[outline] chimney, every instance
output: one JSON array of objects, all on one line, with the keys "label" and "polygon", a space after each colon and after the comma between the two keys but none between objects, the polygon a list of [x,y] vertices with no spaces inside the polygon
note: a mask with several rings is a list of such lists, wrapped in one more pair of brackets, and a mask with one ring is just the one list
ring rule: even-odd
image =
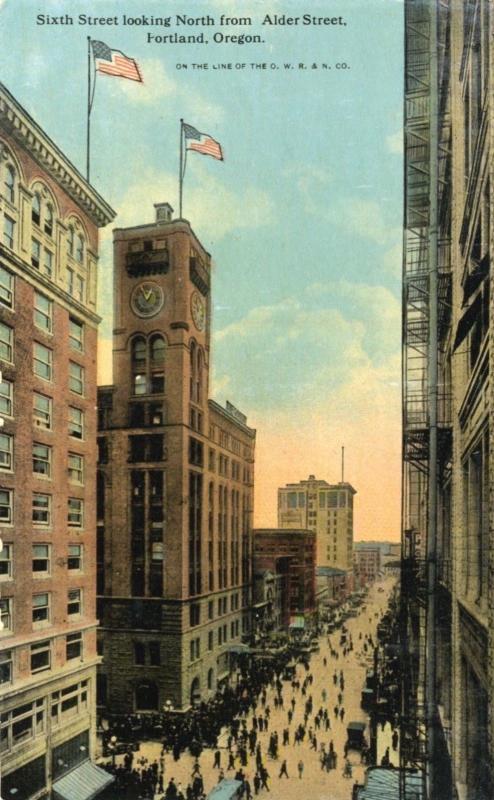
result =
[{"label": "chimney", "polygon": [[155,203],[154,205],[156,216],[156,223],[166,223],[171,222],[172,218],[173,209],[168,202],[163,202],[161,203]]}]

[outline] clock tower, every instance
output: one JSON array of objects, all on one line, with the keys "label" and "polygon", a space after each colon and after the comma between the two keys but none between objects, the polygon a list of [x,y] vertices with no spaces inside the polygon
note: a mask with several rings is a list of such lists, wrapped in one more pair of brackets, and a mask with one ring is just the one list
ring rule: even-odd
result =
[{"label": "clock tower", "polygon": [[[225,410],[209,398],[211,291],[211,260],[186,219],[172,220],[172,208],[167,204],[156,204],[156,222],[114,231],[114,291],[113,386],[99,388],[98,561],[98,592],[104,662],[100,670],[100,702],[116,713],[160,711],[167,702],[182,710],[213,693],[230,668],[227,642],[237,645],[248,628],[250,585],[250,540],[255,432],[247,426],[245,416],[228,403]],[[218,615],[223,618],[220,628],[215,626]]]}]

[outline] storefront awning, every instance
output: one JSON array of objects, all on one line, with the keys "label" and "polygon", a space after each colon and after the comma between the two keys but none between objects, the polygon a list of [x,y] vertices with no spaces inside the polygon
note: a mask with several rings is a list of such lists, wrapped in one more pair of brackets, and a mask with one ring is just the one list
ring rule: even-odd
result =
[{"label": "storefront awning", "polygon": [[91,800],[96,797],[104,789],[114,781],[114,777],[88,760],[74,769],[55,782],[52,787],[56,800]]}]

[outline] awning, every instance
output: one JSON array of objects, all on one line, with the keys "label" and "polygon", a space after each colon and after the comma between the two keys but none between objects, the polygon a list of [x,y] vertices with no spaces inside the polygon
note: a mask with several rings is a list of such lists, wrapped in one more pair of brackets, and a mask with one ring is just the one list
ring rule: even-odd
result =
[{"label": "awning", "polygon": [[92,800],[104,789],[114,781],[114,777],[104,770],[98,767],[90,761],[86,761],[74,769],[55,782],[52,787],[56,800]]},{"label": "awning", "polygon": [[466,337],[476,321],[480,317],[481,309],[481,294],[478,293],[459,321],[457,328],[453,349],[456,350]]}]

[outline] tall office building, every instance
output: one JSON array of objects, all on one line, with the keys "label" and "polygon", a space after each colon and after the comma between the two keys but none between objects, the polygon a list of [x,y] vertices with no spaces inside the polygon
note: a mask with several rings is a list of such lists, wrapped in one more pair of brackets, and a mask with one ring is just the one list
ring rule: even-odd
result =
[{"label": "tall office building", "polygon": [[404,469],[402,600],[403,689],[402,766],[422,768],[425,797],[436,800],[486,800],[493,796],[494,730],[494,649],[493,588],[494,549],[492,535],[493,504],[491,447],[494,407],[492,388],[493,344],[491,265],[494,227],[492,223],[494,179],[491,136],[493,117],[493,32],[492,3],[482,0],[461,3],[405,0],[405,217],[403,285]]},{"label": "tall office building", "polygon": [[323,480],[318,480],[311,474],[308,479],[278,488],[278,527],[283,528],[292,528],[307,529],[316,532],[317,554],[317,566],[339,568],[350,574],[353,568],[353,500],[356,490],[348,483],[330,484]]},{"label": "tall office building", "polygon": [[0,537],[4,545],[0,549],[0,746],[2,797],[23,800],[48,796],[53,787],[61,798],[73,796],[66,784],[70,775],[80,783],[91,780],[96,792],[109,778],[89,761],[94,752],[96,668],[95,564],[96,526],[95,503],[96,471],[96,382],[98,229],[113,220],[114,212],[79,173],[62,152],[1,84],[0,89],[0,418]]},{"label": "tall office building", "polygon": [[113,350],[113,386],[99,388],[98,583],[101,652],[104,658],[99,678],[99,703],[113,713],[157,711],[170,706],[182,710],[212,695],[229,674],[231,652],[248,631],[251,584],[251,533],[253,497],[255,431],[248,427],[246,417],[228,402],[225,409],[209,398],[211,295],[211,260],[186,220],[173,218],[169,204],[157,204],[155,222],[114,231],[115,324]]}]

